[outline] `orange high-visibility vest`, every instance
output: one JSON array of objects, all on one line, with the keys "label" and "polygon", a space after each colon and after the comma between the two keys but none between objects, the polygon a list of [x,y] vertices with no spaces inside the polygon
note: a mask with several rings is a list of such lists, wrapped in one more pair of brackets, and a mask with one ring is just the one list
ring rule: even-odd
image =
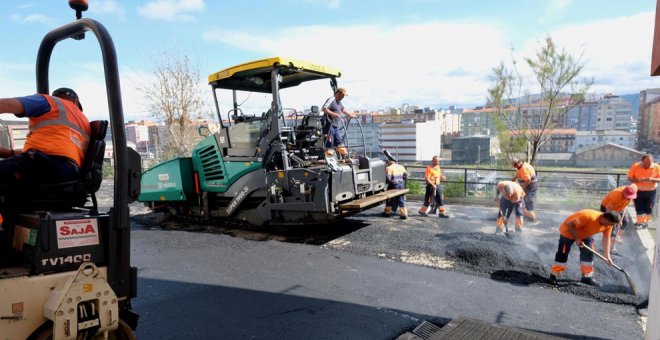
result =
[{"label": "orange high-visibility vest", "polygon": [[50,111],[38,117],[29,117],[29,132],[23,148],[26,151],[31,149],[40,151],[50,155],[67,157],[72,160],[81,168],[85,154],[89,141],[89,136],[91,132],[89,121],[75,104],[70,101],[42,94],[47,100],[51,107]]}]

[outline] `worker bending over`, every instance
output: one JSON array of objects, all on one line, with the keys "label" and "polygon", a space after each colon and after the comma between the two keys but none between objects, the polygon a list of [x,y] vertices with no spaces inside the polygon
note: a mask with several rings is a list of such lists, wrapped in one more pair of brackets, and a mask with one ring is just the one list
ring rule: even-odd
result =
[{"label": "worker bending over", "polygon": [[518,183],[511,181],[502,181],[497,184],[495,201],[498,203],[499,210],[496,223],[496,233],[501,233],[512,212],[515,211],[515,228],[516,232],[522,232],[523,222],[523,214],[525,193],[522,187]]},{"label": "worker bending over", "polygon": [[632,222],[628,214],[626,214],[626,208],[632,200],[637,197],[637,187],[633,183],[632,185],[619,187],[612,190],[605,196],[601,202],[601,206],[600,208],[601,212],[615,211],[622,215],[621,222],[613,227],[612,235],[613,239],[611,252],[614,254],[618,253],[616,252],[615,243],[621,243],[620,237],[622,233]]},{"label": "worker bending over", "polygon": [[551,267],[550,283],[555,284],[558,278],[566,269],[566,265],[572,244],[575,243],[580,247],[580,261],[582,277],[580,282],[594,286],[601,286],[593,278],[593,253],[583,247],[584,243],[593,249],[593,240],[592,236],[598,233],[602,233],[602,244],[603,254],[607,263],[612,264],[610,253],[610,246],[612,227],[621,222],[621,217],[619,213],[615,211],[611,211],[603,213],[592,209],[583,209],[572,214],[562,223],[559,229],[560,233],[560,237],[554,263]]},{"label": "worker bending over", "polygon": [[[393,160],[388,160],[386,170],[386,181],[389,189],[405,189],[405,182],[408,176],[407,169]],[[399,196],[387,199],[384,214],[386,217],[390,217],[394,213],[400,208],[400,219],[407,219],[408,213],[407,209],[405,205],[406,199],[404,194]]]}]

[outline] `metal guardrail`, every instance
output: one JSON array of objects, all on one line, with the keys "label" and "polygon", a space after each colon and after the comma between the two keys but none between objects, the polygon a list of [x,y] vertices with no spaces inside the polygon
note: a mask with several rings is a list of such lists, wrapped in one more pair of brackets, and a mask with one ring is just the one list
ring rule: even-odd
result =
[{"label": "metal guardrail", "polygon": [[[602,198],[611,190],[617,187],[630,184],[626,173],[565,170],[550,170],[536,169],[539,180],[539,188],[536,201],[541,204],[546,204],[554,206],[574,207],[576,210],[586,208],[599,209]],[[447,197],[470,198],[491,198],[495,196],[495,186],[499,181],[512,179],[514,175],[514,169],[490,168],[471,168],[456,166],[441,166],[442,172],[448,178],[443,184],[443,194]],[[424,170],[427,165],[413,164],[402,164],[407,168],[410,175],[408,181],[418,181],[422,189],[424,185]],[[654,215],[658,217],[658,206],[657,200],[654,209]]]}]

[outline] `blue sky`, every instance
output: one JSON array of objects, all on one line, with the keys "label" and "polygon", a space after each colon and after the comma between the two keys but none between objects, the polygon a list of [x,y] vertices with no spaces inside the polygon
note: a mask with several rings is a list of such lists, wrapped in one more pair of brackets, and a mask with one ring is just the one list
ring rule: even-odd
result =
[{"label": "blue sky", "polygon": [[[163,51],[188,54],[198,62],[204,85],[208,74],[245,61],[274,56],[287,56],[332,66],[344,72],[338,82],[349,89],[349,96],[343,101],[347,108],[376,110],[408,104],[438,108],[453,105],[471,107],[485,102],[491,69],[514,55],[530,57],[547,35],[552,36],[558,45],[582,57],[585,64],[584,75],[595,79],[594,92],[634,93],[646,88],[660,86],[660,80],[649,77],[655,0],[482,0],[478,1],[410,0],[405,1],[343,0],[218,1],[200,0],[90,0],[90,9],[83,15],[102,22],[111,34],[116,46],[121,76],[125,116],[132,119],[149,118],[136,88],[151,81],[154,62]],[[66,0],[40,0],[31,1],[3,0],[0,5],[0,98],[29,94],[35,91],[34,61],[42,38],[49,30],[76,19]],[[87,112],[93,119],[108,116],[99,47],[91,37],[82,42],[66,41],[56,47],[51,66],[51,87],[68,86],[78,90]],[[285,106],[299,109],[321,104],[329,94],[329,88],[325,82],[319,89],[293,92],[286,97]],[[209,98],[210,90],[203,88],[205,97]]]}]

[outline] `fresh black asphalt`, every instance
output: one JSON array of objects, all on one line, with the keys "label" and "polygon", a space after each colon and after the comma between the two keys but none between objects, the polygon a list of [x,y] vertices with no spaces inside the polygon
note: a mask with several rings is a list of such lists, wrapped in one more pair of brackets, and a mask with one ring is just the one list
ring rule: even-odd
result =
[{"label": "fresh black asphalt", "polygon": [[[450,206],[451,219],[415,216],[417,205],[410,203],[411,216],[407,221],[380,217],[380,207],[355,215],[335,227],[342,232],[319,244],[275,241],[276,236],[259,241],[213,232],[192,232],[135,224],[132,236],[132,264],[138,267],[138,297],[133,300],[134,309],[141,315],[137,338],[190,339],[392,339],[426,319],[440,326],[459,315],[569,338],[638,339],[644,337],[637,308],[644,305],[645,297],[631,296],[622,273],[596,261],[596,275],[605,285],[598,290],[579,284],[577,247],[570,253],[568,278],[555,288],[544,281],[556,247],[558,224],[571,212],[540,212],[541,224],[527,227],[520,237],[493,236],[495,207]],[[648,283],[644,284],[644,267],[649,265],[629,231],[622,245],[623,255],[613,259],[624,268],[642,268],[634,271],[641,291],[648,293]],[[297,231],[294,239],[305,243],[304,231]]]}]

